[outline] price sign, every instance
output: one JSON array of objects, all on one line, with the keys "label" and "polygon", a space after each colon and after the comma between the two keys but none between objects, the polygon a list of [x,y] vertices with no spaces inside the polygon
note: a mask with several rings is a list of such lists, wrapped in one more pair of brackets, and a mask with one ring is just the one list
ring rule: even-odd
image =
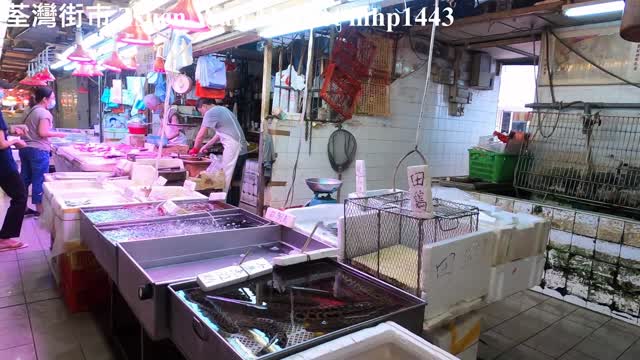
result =
[{"label": "price sign", "polygon": [[293,228],[295,224],[296,217],[292,215],[288,214],[283,211],[269,207],[267,210],[265,217],[269,220],[284,226],[291,228]]},{"label": "price sign", "polygon": [[197,184],[193,181],[189,180],[185,180],[183,186],[186,189],[190,191],[195,191],[196,189]]},{"label": "price sign", "polygon": [[409,193],[412,213],[415,216],[423,218],[428,217],[432,214],[433,210],[431,187],[431,177],[429,171],[429,167],[425,165],[419,166],[411,166],[407,168],[407,172],[409,187]]},{"label": "price sign", "polygon": [[210,192],[209,199],[211,201],[226,201],[227,195],[227,193],[225,192],[212,192],[211,194]]},{"label": "price sign", "polygon": [[149,151],[154,151],[155,149],[155,145],[150,143],[145,143],[144,145],[145,149],[147,149]]},{"label": "price sign", "polygon": [[167,179],[161,176],[159,176],[154,182],[153,186],[163,186],[167,183]]},{"label": "price sign", "polygon": [[171,215],[175,215],[179,212],[181,208],[171,200],[167,200],[161,206],[163,210],[167,213]]}]

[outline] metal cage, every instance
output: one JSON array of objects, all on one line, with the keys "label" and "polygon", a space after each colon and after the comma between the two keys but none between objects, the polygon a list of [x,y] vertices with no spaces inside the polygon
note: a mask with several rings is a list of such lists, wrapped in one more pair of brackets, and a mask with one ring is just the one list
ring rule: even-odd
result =
[{"label": "metal cage", "polygon": [[557,112],[536,112],[531,114],[530,130],[531,138],[522,150],[516,169],[514,184],[515,188],[548,195],[553,195],[592,204],[621,207],[639,212],[640,204],[640,117],[611,116]]},{"label": "metal cage", "polygon": [[428,244],[472,232],[477,230],[479,210],[475,207],[433,198],[434,215],[430,218],[419,218],[411,215],[409,195],[405,192],[396,192],[389,194],[368,197],[347,199],[345,203],[345,221],[344,262],[358,269],[415,295],[420,296],[423,288],[422,279],[422,249]]}]

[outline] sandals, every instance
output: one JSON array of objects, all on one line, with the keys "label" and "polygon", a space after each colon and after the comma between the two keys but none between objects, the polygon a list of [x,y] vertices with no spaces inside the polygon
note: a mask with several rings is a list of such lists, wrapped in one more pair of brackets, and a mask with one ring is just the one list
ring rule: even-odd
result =
[{"label": "sandals", "polygon": [[28,247],[28,244],[23,243],[19,241],[9,239],[11,240],[8,240],[0,241],[0,252],[2,252],[21,249]]}]

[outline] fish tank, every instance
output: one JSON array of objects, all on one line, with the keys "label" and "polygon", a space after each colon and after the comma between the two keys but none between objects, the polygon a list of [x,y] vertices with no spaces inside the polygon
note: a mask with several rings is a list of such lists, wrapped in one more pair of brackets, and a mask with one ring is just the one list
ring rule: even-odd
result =
[{"label": "fish tank", "polygon": [[[175,296],[197,316],[199,325],[193,327],[201,340],[208,330],[216,334],[215,338],[225,343],[216,347],[218,352],[225,359],[263,359],[281,358],[315,345],[389,319],[395,320],[414,331],[421,329],[424,313],[424,302],[398,289],[389,286],[350,267],[326,259],[284,267],[274,267],[273,273],[217,290],[205,292],[194,282],[170,286]],[[182,339],[174,339],[189,358],[205,358],[196,353],[203,346],[181,343]],[[208,335],[207,344],[214,342]]]}]

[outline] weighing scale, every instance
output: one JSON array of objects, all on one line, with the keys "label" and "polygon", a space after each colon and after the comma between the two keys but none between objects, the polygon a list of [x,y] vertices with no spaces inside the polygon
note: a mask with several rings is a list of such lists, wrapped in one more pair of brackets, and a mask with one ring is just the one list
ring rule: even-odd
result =
[{"label": "weighing scale", "polygon": [[337,203],[336,199],[332,198],[331,194],[339,190],[343,182],[340,180],[328,178],[310,178],[305,180],[307,185],[314,193],[314,198],[305,206],[311,206],[323,204],[330,204]]}]

